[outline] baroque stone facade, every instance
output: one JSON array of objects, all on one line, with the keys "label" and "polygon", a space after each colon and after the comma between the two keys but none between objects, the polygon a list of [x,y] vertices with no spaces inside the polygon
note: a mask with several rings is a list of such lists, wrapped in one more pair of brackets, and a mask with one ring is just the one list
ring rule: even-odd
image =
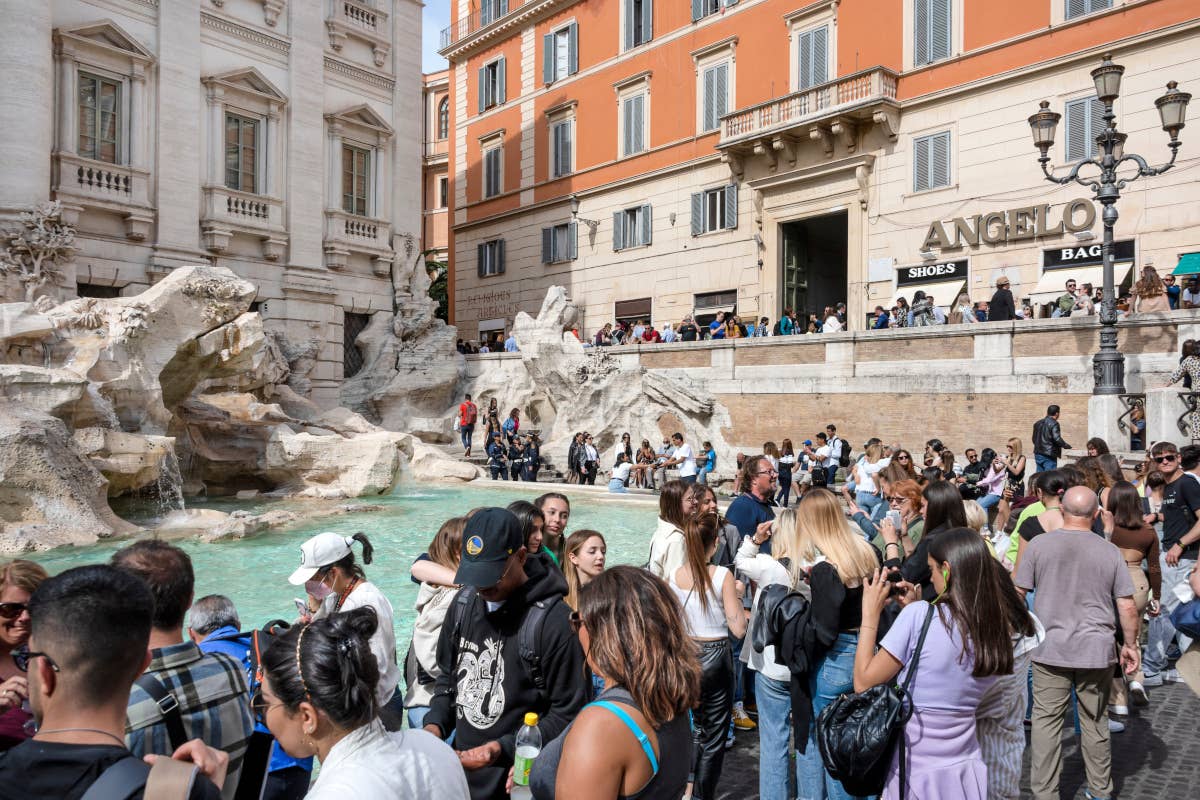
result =
[{"label": "baroque stone facade", "polygon": [[[0,221],[10,222],[40,202],[57,199],[77,231],[75,255],[52,299],[138,295],[178,266],[206,262],[227,268],[258,287],[253,306],[268,329],[301,350],[316,342],[305,377],[310,399],[323,407],[337,406],[342,381],[360,362],[343,356],[371,313],[392,309],[391,269],[421,237],[421,4],[412,0],[346,0],[337,3],[278,0],[65,0],[53,3],[0,0],[0,68],[6,76],[0,107],[0,155],[7,167],[0,191]],[[0,286],[1,299],[24,298],[16,275]]]}]

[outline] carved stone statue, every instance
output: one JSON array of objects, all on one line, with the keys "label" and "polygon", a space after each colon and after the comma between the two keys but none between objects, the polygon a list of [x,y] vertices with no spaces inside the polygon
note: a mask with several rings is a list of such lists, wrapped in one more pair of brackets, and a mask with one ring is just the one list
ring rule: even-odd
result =
[{"label": "carved stone statue", "polygon": [[74,245],[75,229],[64,221],[61,205],[57,200],[38,204],[33,210],[22,214],[19,227],[4,232],[1,240],[4,245],[0,249],[0,273],[16,275],[23,286],[25,302],[33,302],[39,291],[48,284],[58,285],[63,281],[63,266],[70,262],[76,250]]}]

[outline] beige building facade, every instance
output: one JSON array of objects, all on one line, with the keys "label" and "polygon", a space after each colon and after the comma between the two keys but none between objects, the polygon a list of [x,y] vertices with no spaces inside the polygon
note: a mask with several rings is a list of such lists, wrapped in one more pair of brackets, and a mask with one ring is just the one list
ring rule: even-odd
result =
[{"label": "beige building facade", "polygon": [[[1050,155],[1059,172],[1087,155],[1099,125],[1090,72],[1107,52],[1127,69],[1115,112],[1129,149],[1157,165],[1171,157],[1154,102],[1170,79],[1193,91],[1200,87],[1200,65],[1193,53],[1200,26],[1200,9],[1172,0],[1116,0],[1075,16],[1059,1],[1024,0],[1003,14],[953,0],[946,53],[918,55],[913,0],[797,4],[744,0],[690,21],[655,7],[652,38],[642,46],[605,48],[620,29],[589,30],[597,9],[625,21],[627,3],[610,0],[514,3],[507,13],[483,25],[463,14],[445,35],[443,52],[451,60],[454,314],[463,338],[500,338],[521,310],[535,315],[549,285],[563,285],[583,311],[583,336],[616,319],[649,318],[659,329],[692,314],[705,321],[719,310],[736,310],[745,323],[793,309],[802,316],[847,301],[850,329],[863,329],[873,309],[925,289],[946,310],[961,290],[973,301],[989,300],[1001,274],[1039,316],[1071,277],[1100,286],[1100,209],[1084,186],[1054,186],[1042,176],[1026,119],[1044,99],[1064,117]],[[1146,263],[1168,273],[1185,253],[1200,251],[1200,144],[1192,125],[1185,130],[1174,170],[1129,184],[1118,206],[1118,284]],[[577,62],[562,70],[548,54],[560,28],[578,40]],[[571,124],[565,175],[558,175],[556,125]],[[637,98],[636,158],[626,149],[627,99]],[[714,107],[706,77],[714,66],[723,67]],[[498,62],[505,92],[500,98],[487,86]],[[708,130],[710,109],[720,110],[718,127]]]},{"label": "beige building facade", "polygon": [[423,75],[423,102],[424,126],[422,171],[423,175],[422,218],[422,251],[429,252],[429,259],[445,264],[449,263],[448,236],[449,177],[449,145],[450,103],[448,70]]},{"label": "beige building facade", "polygon": [[58,199],[77,228],[78,255],[59,297],[135,295],[178,266],[206,262],[228,267],[259,286],[255,305],[269,329],[283,333],[312,385],[311,398],[324,406],[338,405],[340,383],[360,367],[353,341],[374,311],[392,308],[391,265],[416,253],[421,243],[421,158],[420,3],[413,0],[302,2],[295,0],[62,0],[33,3],[3,0],[0,52],[6,77],[0,122],[0,150],[8,167],[0,195],[0,214],[9,219],[40,201]]}]

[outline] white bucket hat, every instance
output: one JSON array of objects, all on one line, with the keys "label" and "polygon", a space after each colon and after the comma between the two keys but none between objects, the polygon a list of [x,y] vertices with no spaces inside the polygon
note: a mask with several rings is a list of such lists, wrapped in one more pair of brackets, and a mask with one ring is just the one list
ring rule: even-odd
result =
[{"label": "white bucket hat", "polygon": [[332,532],[322,532],[306,541],[301,547],[302,559],[301,564],[288,579],[292,585],[301,585],[307,582],[322,568],[336,563],[351,553],[352,537],[345,537]]}]

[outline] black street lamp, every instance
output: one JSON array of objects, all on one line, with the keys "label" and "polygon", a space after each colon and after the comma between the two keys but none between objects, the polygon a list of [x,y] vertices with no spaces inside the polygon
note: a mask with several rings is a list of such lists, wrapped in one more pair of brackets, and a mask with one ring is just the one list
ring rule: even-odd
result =
[{"label": "black street lamp", "polygon": [[[1048,181],[1063,185],[1074,182],[1092,189],[1103,207],[1102,220],[1104,225],[1103,254],[1103,291],[1100,318],[1100,349],[1093,358],[1095,395],[1124,395],[1124,356],[1118,349],[1116,325],[1117,320],[1113,256],[1114,227],[1119,215],[1115,206],[1121,189],[1139,177],[1160,175],[1174,165],[1180,143],[1177,136],[1184,126],[1186,107],[1192,95],[1178,90],[1176,81],[1168,82],[1166,93],[1155,101],[1164,131],[1169,135],[1170,160],[1162,166],[1151,168],[1141,156],[1123,151],[1127,135],[1117,131],[1113,103],[1118,98],[1124,67],[1111,61],[1111,54],[1105,54],[1101,65],[1091,72],[1098,100],[1104,104],[1104,130],[1096,136],[1096,157],[1074,163],[1066,177],[1057,177],[1049,167],[1050,158],[1048,152],[1054,142],[1056,126],[1062,115],[1049,110],[1049,102],[1042,101],[1038,112],[1028,118],[1035,144],[1041,154],[1038,160]],[[1137,171],[1118,175],[1118,168],[1127,162],[1136,165]],[[1096,166],[1100,174],[1080,177],[1081,168]]]}]

